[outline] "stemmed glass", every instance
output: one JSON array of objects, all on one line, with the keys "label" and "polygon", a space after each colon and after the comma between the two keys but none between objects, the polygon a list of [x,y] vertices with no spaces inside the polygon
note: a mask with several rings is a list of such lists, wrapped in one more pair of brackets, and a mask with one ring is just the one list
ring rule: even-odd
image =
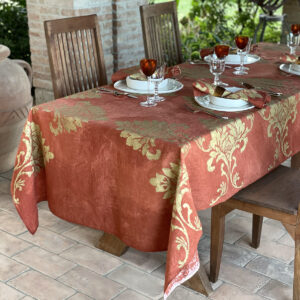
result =
[{"label": "stemmed glass", "polygon": [[147,78],[147,90],[148,94],[147,97],[147,101],[141,102],[140,103],[141,106],[148,107],[156,106],[158,104],[154,101],[153,101],[149,95],[150,94],[149,90],[150,80],[151,75],[155,72],[157,64],[157,61],[154,59],[142,59],[140,62],[140,68]]},{"label": "stemmed glass", "polygon": [[237,36],[235,39],[236,44],[238,48],[238,55],[240,55],[240,65],[239,69],[233,72],[233,74],[238,75],[244,75],[248,74],[246,71],[245,67],[244,69],[244,58],[245,54],[244,50],[246,49],[249,39],[249,37],[245,36]]},{"label": "stemmed glass", "polygon": [[299,37],[300,29],[300,24],[292,24],[291,27],[291,31],[287,36],[287,45],[290,49],[290,55],[296,55],[296,48],[299,44],[300,35]]},{"label": "stemmed glass", "polygon": [[212,83],[216,86],[227,86],[229,85],[219,80],[220,75],[224,72],[225,68],[225,59],[227,55],[228,57],[229,51],[229,46],[225,45],[216,45],[214,51],[216,56],[212,55],[210,55],[209,59],[210,71],[214,76],[214,83]]},{"label": "stemmed glass", "polygon": [[[248,41],[247,45],[244,52],[245,56],[248,57],[246,56],[250,53],[252,41],[252,38],[249,38]],[[249,70],[249,68],[243,65],[243,70]],[[238,67],[236,67],[235,70],[240,70],[240,66]]]},{"label": "stemmed glass", "polygon": [[161,96],[158,95],[158,87],[160,83],[164,80],[165,72],[166,68],[166,64],[165,63],[161,65],[161,66],[157,68],[155,72],[151,75],[150,80],[151,83],[154,83],[154,96],[150,97],[150,100],[156,102],[160,102],[165,100],[165,98]]}]

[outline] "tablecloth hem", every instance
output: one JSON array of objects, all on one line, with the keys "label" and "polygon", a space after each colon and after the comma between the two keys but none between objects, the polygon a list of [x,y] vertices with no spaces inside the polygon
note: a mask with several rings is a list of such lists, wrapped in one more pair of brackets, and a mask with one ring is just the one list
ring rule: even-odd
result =
[{"label": "tablecloth hem", "polygon": [[[200,267],[200,263],[199,258],[197,250],[196,252],[193,259],[191,261],[187,267],[186,267],[180,272],[177,275],[170,283],[167,288],[164,294],[164,300],[166,300],[173,291],[173,290],[184,282],[188,280],[193,277]],[[186,273],[187,273],[187,275],[183,275]]]}]

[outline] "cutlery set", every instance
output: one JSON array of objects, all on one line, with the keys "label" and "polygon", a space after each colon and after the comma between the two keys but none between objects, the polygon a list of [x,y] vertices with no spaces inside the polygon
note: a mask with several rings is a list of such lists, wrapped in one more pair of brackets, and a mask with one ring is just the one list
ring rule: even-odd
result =
[{"label": "cutlery set", "polygon": [[128,97],[137,99],[138,97],[130,93],[126,92],[122,92],[110,89],[99,87],[98,89],[97,87],[97,92],[100,93],[106,93],[113,94],[115,96],[126,96]]}]

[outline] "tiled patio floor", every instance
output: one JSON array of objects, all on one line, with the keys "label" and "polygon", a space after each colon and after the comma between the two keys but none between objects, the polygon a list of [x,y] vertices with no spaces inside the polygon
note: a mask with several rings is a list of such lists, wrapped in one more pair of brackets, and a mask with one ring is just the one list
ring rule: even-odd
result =
[{"label": "tiled patio floor", "polygon": [[[9,191],[11,172],[0,174],[0,300],[25,299],[42,299],[53,300],[66,299],[79,300],[94,299],[107,300],[111,299],[120,300],[133,300],[162,299],[164,271],[165,253],[143,253],[130,248],[120,259],[95,248],[102,232],[66,222],[56,217],[48,210],[47,201],[39,204],[39,219],[40,225],[37,233],[33,236],[29,234],[17,214],[13,205]],[[280,223],[266,219],[264,223],[261,245],[259,249],[255,251],[249,247],[251,228],[251,215],[236,211],[227,216],[226,222],[226,232],[220,279],[214,286],[214,293],[208,298],[183,287],[178,287],[168,300],[199,300],[203,299],[220,300],[252,300],[267,299],[288,300],[292,299],[294,243]],[[204,229],[204,234],[199,244],[199,252],[203,263],[208,267],[209,259],[210,229],[210,211],[206,210],[200,213]]]}]

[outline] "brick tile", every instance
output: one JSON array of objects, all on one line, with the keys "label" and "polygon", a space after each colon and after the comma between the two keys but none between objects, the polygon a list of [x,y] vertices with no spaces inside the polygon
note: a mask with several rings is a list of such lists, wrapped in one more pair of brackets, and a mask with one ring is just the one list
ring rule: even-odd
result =
[{"label": "brick tile", "polygon": [[51,295],[51,298],[57,300],[64,299],[76,293],[74,290],[55,280],[42,274],[35,271],[29,271],[9,281],[8,284],[13,287],[31,296],[40,300],[49,300],[49,295]]},{"label": "brick tile", "polygon": [[4,181],[0,181],[0,193],[10,194],[10,181],[8,180],[2,180]]},{"label": "brick tile", "polygon": [[[221,264],[219,278],[224,281],[231,284],[235,285],[249,292],[254,293],[267,283],[269,280],[269,278],[265,276],[247,269],[239,267],[235,265],[222,262]],[[207,271],[209,268],[209,263],[206,267]]]},{"label": "brick tile", "polygon": [[98,244],[99,240],[103,233],[103,232],[98,230],[87,227],[81,226],[76,226],[76,227],[63,233],[63,235],[69,238],[73,239],[86,245],[94,247]]},{"label": "brick tile", "polygon": [[0,280],[2,281],[6,281],[12,278],[28,269],[27,267],[5,256],[0,254]]},{"label": "brick tile", "polygon": [[61,256],[76,263],[93,271],[102,275],[106,274],[123,264],[121,261],[113,256],[95,248],[95,249],[82,245],[76,245],[61,254]]},{"label": "brick tile", "polygon": [[39,209],[39,225],[47,228],[57,233],[62,233],[75,227],[76,225],[61,219],[56,216],[51,212],[49,210],[43,209]]},{"label": "brick tile", "polygon": [[148,297],[157,297],[162,296],[163,292],[164,281],[157,278],[127,265],[123,265],[115,271],[108,275],[108,277],[130,288],[139,292]]},{"label": "brick tile", "polygon": [[88,296],[81,293],[79,293],[75,294],[76,295],[70,297],[70,298],[67,299],[69,300],[91,300],[93,299]]},{"label": "brick tile", "polygon": [[291,247],[284,245],[278,243],[270,240],[262,239],[261,240],[260,245],[258,249],[255,249],[250,246],[250,242],[251,242],[248,237],[243,237],[237,244],[237,245],[248,249],[264,256],[266,256],[278,259],[284,261],[285,263],[289,263],[294,259],[295,249]]},{"label": "brick tile", "polygon": [[27,229],[24,224],[20,217],[14,214],[8,212],[0,211],[0,229],[5,231],[9,233],[14,235],[18,235],[22,233],[27,231]]},{"label": "brick tile", "polygon": [[165,257],[160,254],[156,253],[144,252],[136,250],[132,248],[129,248],[126,253],[122,255],[122,260],[139,268],[145,271],[150,272],[151,272],[156,269],[160,266],[166,261]]},{"label": "brick tile", "polygon": [[20,239],[2,231],[0,231],[0,253],[1,253],[7,256],[11,256],[31,246],[32,245]]},{"label": "brick tile", "polygon": [[69,248],[75,244],[76,244],[76,242],[70,239],[68,239],[51,231],[47,230],[43,228],[38,228],[37,232],[33,235],[32,235],[28,232],[27,232],[23,234],[19,237],[51,252],[57,253],[58,254]]},{"label": "brick tile", "polygon": [[[238,216],[236,216],[227,222],[226,226],[234,226],[238,228],[242,231],[246,233],[249,238],[251,238],[252,234],[252,219],[250,218],[243,217],[236,215]],[[275,240],[277,240],[285,234],[285,230],[282,229],[266,223],[264,223],[262,227],[262,239]]]},{"label": "brick tile", "polygon": [[5,284],[1,282],[0,283],[0,300],[16,300],[20,299],[24,297],[24,294]]},{"label": "brick tile", "polygon": [[40,271],[40,272],[52,277],[55,278],[62,275],[77,265],[59,256],[37,247],[33,247],[29,249],[22,252],[14,257],[14,259],[24,264],[29,266],[34,269]]},{"label": "brick tile", "polygon": [[37,205],[39,209],[40,211],[40,209],[49,210],[48,201],[42,201],[37,204]]},{"label": "brick tile", "polygon": [[14,169],[12,169],[8,171],[0,174],[0,176],[4,178],[9,180],[10,181],[12,177]]},{"label": "brick tile", "polygon": [[294,274],[293,265],[288,265],[284,263],[277,260],[265,257],[257,257],[257,258],[250,262],[246,267],[246,268],[262,274],[271,278],[279,281],[286,284],[291,285],[293,284],[293,276]]},{"label": "brick tile", "polygon": [[258,293],[259,294],[273,300],[288,300],[293,298],[293,288],[290,286],[285,285],[280,282],[274,280],[270,280]]},{"label": "brick tile", "polygon": [[201,263],[206,264],[210,259],[210,237],[206,236],[202,236],[202,237],[199,242],[198,247],[198,252],[201,262]]},{"label": "brick tile", "polygon": [[213,293],[210,297],[210,299],[215,300],[264,300],[266,299],[260,296],[246,292],[239,288],[235,286],[227,284],[224,284],[214,292]]},{"label": "brick tile", "polygon": [[80,266],[78,266],[57,279],[60,281],[72,287],[78,291],[89,296],[98,300],[107,300],[115,296],[121,292],[125,288],[121,285],[111,280]]},{"label": "brick tile", "polygon": [[0,191],[0,209],[11,213],[17,214],[17,211],[14,204],[13,203],[11,195],[6,193],[2,193],[2,195]]},{"label": "brick tile", "polygon": [[154,276],[159,278],[163,280],[165,279],[165,276],[166,264],[164,264],[158,268],[151,273]]},{"label": "brick tile", "polygon": [[[113,299],[116,300],[147,300],[151,299],[147,297],[146,297],[131,290],[127,290],[125,291],[115,298]],[[170,299],[172,298],[167,298]]]},{"label": "brick tile", "polygon": [[291,247],[295,248],[295,243],[293,239],[290,235],[291,234],[286,233],[285,235],[278,240],[278,243]]},{"label": "brick tile", "polygon": [[206,297],[189,289],[179,286],[172,292],[168,298],[168,300],[203,300],[207,299]]}]

